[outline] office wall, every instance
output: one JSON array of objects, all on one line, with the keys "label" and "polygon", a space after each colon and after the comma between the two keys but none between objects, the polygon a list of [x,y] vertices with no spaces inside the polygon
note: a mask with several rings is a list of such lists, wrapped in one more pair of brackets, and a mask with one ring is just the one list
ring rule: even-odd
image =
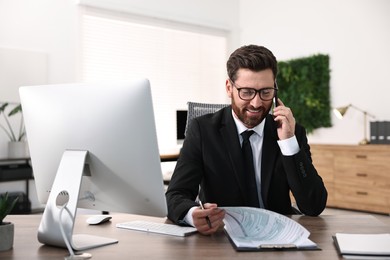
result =
[{"label": "office wall", "polygon": [[[0,47],[4,50],[13,50],[9,53],[19,53],[18,56],[14,55],[14,57],[25,56],[14,60],[7,60],[8,64],[1,64],[8,67],[8,74],[12,73],[17,80],[7,80],[8,84],[2,84],[2,88],[0,101],[19,101],[17,90],[20,83],[27,85],[62,82],[71,82],[76,78],[78,41],[77,36],[77,11],[75,4],[71,1],[60,1],[40,0],[36,1],[20,0],[0,0]],[[6,157],[7,153],[7,139],[3,131],[0,131],[0,157]],[[41,75],[37,76],[42,80],[34,80],[27,71],[27,65],[36,69]],[[46,59],[44,64],[38,60]]]},{"label": "office wall", "polygon": [[[318,53],[330,54],[331,80],[331,105],[337,107],[352,104],[376,116],[376,120],[390,120],[390,111],[388,101],[390,94],[390,83],[388,79],[388,74],[390,70],[390,1],[384,0],[296,0],[292,1],[284,0],[263,1],[253,0],[240,0],[240,44],[254,43],[264,45],[271,49],[279,60],[287,60],[293,58],[302,57]],[[356,144],[363,138],[363,113],[350,109],[342,121],[332,116],[333,127],[316,130],[309,138],[310,143],[333,143]]]}]

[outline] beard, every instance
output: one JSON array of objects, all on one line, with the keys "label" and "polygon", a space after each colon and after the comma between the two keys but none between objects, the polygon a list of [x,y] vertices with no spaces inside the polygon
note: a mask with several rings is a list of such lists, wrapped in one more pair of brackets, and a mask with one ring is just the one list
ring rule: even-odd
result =
[{"label": "beard", "polygon": [[[235,114],[238,118],[246,127],[250,129],[253,128],[261,123],[270,111],[271,107],[267,108],[263,106],[257,107],[256,108],[248,104],[248,105],[241,107],[241,108],[237,106],[233,95],[232,97],[232,108]],[[249,111],[256,111],[256,115],[250,115]]]}]

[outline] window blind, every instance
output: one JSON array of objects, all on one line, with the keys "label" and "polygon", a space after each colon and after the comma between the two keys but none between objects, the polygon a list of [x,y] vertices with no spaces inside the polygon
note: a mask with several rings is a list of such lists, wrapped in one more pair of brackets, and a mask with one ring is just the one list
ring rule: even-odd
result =
[{"label": "window blind", "polygon": [[[142,77],[148,78],[151,83],[157,133],[160,150],[167,150],[176,146],[176,110],[186,109],[188,101],[221,103],[226,102],[226,94],[224,88],[226,76],[227,35],[226,31],[209,28],[200,27],[152,18],[141,17],[128,14],[91,10],[87,10],[82,13],[81,26],[81,80],[86,82],[104,80],[123,80]],[[139,115],[142,117],[142,110]]]}]

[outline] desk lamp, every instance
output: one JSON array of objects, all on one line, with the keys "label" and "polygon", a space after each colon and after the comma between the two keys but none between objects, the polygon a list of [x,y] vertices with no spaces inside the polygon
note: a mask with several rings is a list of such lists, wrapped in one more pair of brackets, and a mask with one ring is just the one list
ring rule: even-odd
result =
[{"label": "desk lamp", "polygon": [[349,105],[341,107],[335,108],[333,110],[334,114],[340,119],[342,119],[347,111],[351,107],[363,113],[364,115],[364,138],[359,143],[360,145],[364,145],[369,144],[369,141],[367,137],[367,116],[369,116],[373,118],[375,118],[376,117],[372,115],[367,112],[351,104],[349,104]]}]

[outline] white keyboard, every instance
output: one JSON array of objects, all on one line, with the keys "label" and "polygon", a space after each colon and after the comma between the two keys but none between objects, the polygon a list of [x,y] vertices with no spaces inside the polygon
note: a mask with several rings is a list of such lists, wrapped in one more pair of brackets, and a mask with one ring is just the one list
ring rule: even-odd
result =
[{"label": "white keyboard", "polygon": [[134,230],[148,232],[156,233],[160,234],[176,236],[183,236],[181,237],[187,236],[196,232],[197,232],[196,228],[192,227],[180,226],[172,224],[160,223],[145,221],[132,221],[128,222],[120,223],[116,224],[116,227],[119,228]]}]

